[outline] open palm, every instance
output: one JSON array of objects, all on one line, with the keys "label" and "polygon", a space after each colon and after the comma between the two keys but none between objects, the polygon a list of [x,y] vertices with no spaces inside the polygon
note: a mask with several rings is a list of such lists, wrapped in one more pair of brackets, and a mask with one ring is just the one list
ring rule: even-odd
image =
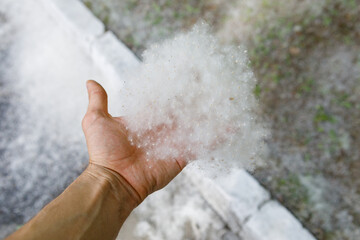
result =
[{"label": "open palm", "polygon": [[154,159],[146,160],[144,151],[131,145],[128,139],[128,134],[126,128],[126,122],[120,117],[112,117],[108,112],[107,96],[106,92],[101,85],[91,80],[87,82],[87,86],[89,97],[89,104],[87,112],[83,120],[82,125],[85,135],[91,164],[95,164],[112,170],[120,174],[139,195],[141,200],[151,193],[167,185],[186,165],[186,161],[182,159],[173,160],[161,159]]}]

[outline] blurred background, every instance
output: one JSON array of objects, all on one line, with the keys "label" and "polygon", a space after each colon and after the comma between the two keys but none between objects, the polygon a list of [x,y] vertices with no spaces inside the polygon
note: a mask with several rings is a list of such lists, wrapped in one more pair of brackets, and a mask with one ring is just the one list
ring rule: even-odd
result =
[{"label": "blurred background", "polygon": [[254,71],[258,80],[254,93],[261,103],[264,117],[271,125],[272,137],[268,142],[270,153],[267,166],[256,170],[253,175],[319,239],[359,239],[360,229],[360,0],[354,0],[228,0],[185,0],[181,1],[161,0],[142,1],[138,0],[82,0],[91,11],[131,49],[140,57],[145,48],[153,43],[169,37],[177,32],[189,29],[201,19],[209,23],[213,31],[223,44],[245,45]]},{"label": "blurred background", "polygon": [[[164,0],[81,0],[85,5],[122,41],[141,59],[142,52],[150,45],[168,38],[179,32],[188,30],[200,20],[206,21],[212,28],[213,32],[224,45],[245,45],[252,68],[259,82],[252,93],[259,99],[263,118],[271,126],[271,137],[267,142],[269,149],[266,166],[256,169],[252,174],[277,200],[289,209],[314,236],[321,240],[360,239],[360,0],[184,0],[180,1]],[[0,9],[0,177],[10,182],[0,182],[0,225],[12,224],[12,229],[26,221],[25,216],[31,216],[67,186],[86,165],[87,153],[77,151],[85,147],[79,126],[68,127],[75,121],[80,122],[86,107],[85,89],[82,84],[63,80],[77,78],[106,78],[95,66],[88,68],[80,66],[79,62],[91,62],[73,47],[71,55],[61,54],[56,56],[55,68],[50,71],[62,73],[56,78],[48,82],[38,82],[34,80],[32,84],[18,84],[14,92],[14,83],[25,76],[9,74],[9,56],[19,56],[21,66],[26,68],[26,73],[33,71],[28,62],[36,63],[39,69],[46,68],[44,55],[38,58],[34,57],[40,52],[46,53],[45,57],[52,53],[35,47],[24,56],[15,51],[14,40],[19,24],[9,24],[16,15],[37,19],[38,13],[20,12],[15,8],[8,9],[6,3]],[[44,40],[53,43],[60,48],[65,40],[50,20]],[[29,103],[27,95],[31,96],[49,96],[50,102]],[[32,158],[40,159],[36,167],[43,170],[32,180]],[[21,35],[28,46],[35,45],[29,30]],[[75,75],[61,72],[69,64],[75,65],[78,71]],[[55,102],[60,99],[70,104],[63,109],[57,110]],[[38,119],[43,112],[60,117],[57,119]],[[47,159],[66,161],[65,165],[54,167]],[[67,89],[66,98],[56,95],[58,89]],[[50,178],[52,179],[42,185],[38,185],[38,180]],[[71,107],[76,103],[83,107],[83,112]],[[20,194],[13,194],[13,189],[24,188]],[[15,110],[13,106],[22,100],[23,104]],[[68,159],[81,158],[75,165]],[[12,171],[20,174],[14,178],[10,178]],[[25,113],[35,107],[34,115]],[[37,134],[39,129],[43,131],[42,135]],[[64,111],[71,117],[63,116]],[[84,89],[81,93],[74,89]],[[59,145],[60,140],[67,144]],[[77,137],[72,138],[74,131]],[[9,186],[14,186],[11,192]],[[38,79],[37,75],[31,79]]]}]

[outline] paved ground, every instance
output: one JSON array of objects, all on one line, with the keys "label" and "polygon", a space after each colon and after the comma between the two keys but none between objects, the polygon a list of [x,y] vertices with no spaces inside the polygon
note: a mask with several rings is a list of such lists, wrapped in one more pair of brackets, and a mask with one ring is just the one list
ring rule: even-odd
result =
[{"label": "paved ground", "polygon": [[[136,58],[109,33],[105,33],[102,23],[96,21],[84,6],[80,15],[76,12],[82,5],[73,5],[69,8],[64,1],[59,1],[57,6],[48,1],[27,0],[14,2],[10,0],[0,2],[0,87],[0,132],[0,239],[20,226],[63,190],[82,170],[86,166],[87,154],[80,123],[87,106],[85,83],[86,79],[98,79],[108,91],[110,99],[116,99],[116,90],[122,84],[121,77],[122,68],[128,68],[138,63]],[[226,224],[205,201],[195,187],[183,176],[181,176],[166,189],[153,195],[131,216],[122,230],[119,238],[128,239],[135,239],[133,235],[134,228],[139,225],[137,240],[148,236],[153,231],[152,238],[163,237],[167,239],[183,239],[184,234],[191,239],[199,239],[207,234],[208,239],[220,239],[229,235]],[[163,225],[163,229],[172,227],[176,236],[164,236],[167,232],[154,229],[153,221],[157,221]],[[110,104],[110,111],[116,114],[118,110],[115,104]],[[135,215],[145,216],[140,224]],[[66,7],[67,12],[59,12],[59,6]]]},{"label": "paved ground", "polygon": [[[62,191],[67,184],[79,174],[86,164],[86,152],[80,126],[81,119],[86,107],[85,80],[89,78],[99,79],[109,91],[109,99],[116,99],[116,89],[121,86],[121,72],[123,68],[134,67],[138,61],[118,43],[110,33],[104,33],[104,26],[88,13],[79,17],[75,10],[82,7],[71,1],[54,1],[66,10],[65,16],[49,1],[24,0],[16,2],[5,0],[0,3],[0,30],[1,42],[0,47],[1,77],[0,105],[1,115],[0,129],[2,134],[0,140],[0,191],[0,234],[5,235],[31,217],[45,204]],[[125,239],[136,229],[138,239],[233,239],[264,239],[267,235],[277,239],[299,239],[312,238],[292,216],[275,201],[271,201],[267,192],[245,172],[230,178],[234,180],[232,189],[229,179],[220,187],[199,179],[191,180],[194,172],[186,172],[164,190],[153,195],[139,207],[128,221],[121,234]],[[239,195],[237,190],[245,183],[251,187],[252,193]],[[110,102],[112,112],[116,113],[119,109]],[[279,221],[274,221],[273,216],[281,216]],[[78,28],[83,31],[79,32],[73,28]],[[75,5],[68,9],[70,3]],[[76,18],[73,23],[68,20]],[[279,228],[283,231],[272,231]],[[141,222],[137,216],[141,214]],[[118,56],[128,56],[123,59]],[[249,189],[244,187],[242,192]],[[239,230],[240,225],[244,231]]]},{"label": "paved ground", "polygon": [[84,168],[87,160],[87,154],[80,126],[82,116],[85,111],[87,103],[85,85],[86,78],[106,79],[106,75],[102,73],[93,63],[89,55],[77,45],[72,36],[63,31],[58,22],[51,16],[46,14],[46,6],[38,1],[1,1],[0,6],[0,104],[1,108],[0,119],[0,219],[0,238],[26,221],[31,217],[48,202],[61,192]]},{"label": "paved ground", "polygon": [[265,119],[270,123],[273,137],[269,141],[270,154],[267,161],[269,166],[255,170],[254,176],[271,191],[272,195],[288,208],[320,239],[360,239],[360,196],[359,192],[360,136],[359,121],[360,77],[360,0],[280,0],[266,1],[260,0],[242,1],[238,0],[224,1],[219,0],[201,1],[186,0],[181,2],[161,0],[144,1],[134,0],[117,1],[111,0],[82,0],[107,26],[139,56],[147,45],[171,36],[176,32],[188,29],[200,19],[204,19],[211,25],[221,41],[232,44],[246,44],[253,67],[259,82],[253,93],[261,100]]}]

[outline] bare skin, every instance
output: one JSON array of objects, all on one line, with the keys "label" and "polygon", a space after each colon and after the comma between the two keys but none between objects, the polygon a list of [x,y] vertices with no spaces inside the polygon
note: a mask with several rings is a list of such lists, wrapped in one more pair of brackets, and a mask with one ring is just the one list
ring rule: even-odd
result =
[{"label": "bare skin", "polygon": [[168,184],[186,165],[186,161],[181,159],[171,160],[152,159],[147,162],[143,150],[132,146],[128,140],[128,135],[126,129],[126,122],[120,117],[112,117],[108,112],[107,95],[105,90],[96,82],[91,80],[86,83],[90,100],[87,112],[83,120],[82,125],[87,144],[89,156],[89,166],[62,194],[46,206],[30,221],[17,231],[7,238],[7,240],[24,239],[115,239],[123,223],[134,208],[138,205],[150,194]]},{"label": "bare skin", "polygon": [[113,117],[108,113],[107,98],[106,92],[99,84],[94,81],[89,81],[87,85],[89,94],[89,99],[90,103],[86,114],[83,120],[82,124],[85,135],[89,153],[90,163],[96,164],[114,170],[127,180],[132,187],[136,190],[142,200],[151,193],[167,185],[186,165],[186,161],[180,159],[175,161],[171,160],[167,160],[153,159],[147,162],[145,156],[141,149],[131,146],[128,140],[125,122],[121,117]]}]

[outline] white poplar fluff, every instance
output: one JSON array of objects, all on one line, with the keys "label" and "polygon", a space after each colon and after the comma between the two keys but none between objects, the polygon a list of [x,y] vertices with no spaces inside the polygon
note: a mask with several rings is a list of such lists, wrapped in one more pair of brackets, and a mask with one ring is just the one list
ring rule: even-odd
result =
[{"label": "white poplar fluff", "polygon": [[143,149],[149,157],[159,159],[173,159],[184,158],[188,161],[199,159],[208,159],[239,163],[243,167],[249,167],[260,149],[265,135],[264,129],[258,122],[255,115],[257,104],[253,92],[256,82],[254,75],[249,67],[249,62],[245,50],[239,47],[222,47],[210,33],[207,24],[197,24],[190,32],[181,34],[158,45],[154,45],[144,52],[144,60],[139,69],[129,76],[122,93],[123,113],[127,122],[131,143]]}]

